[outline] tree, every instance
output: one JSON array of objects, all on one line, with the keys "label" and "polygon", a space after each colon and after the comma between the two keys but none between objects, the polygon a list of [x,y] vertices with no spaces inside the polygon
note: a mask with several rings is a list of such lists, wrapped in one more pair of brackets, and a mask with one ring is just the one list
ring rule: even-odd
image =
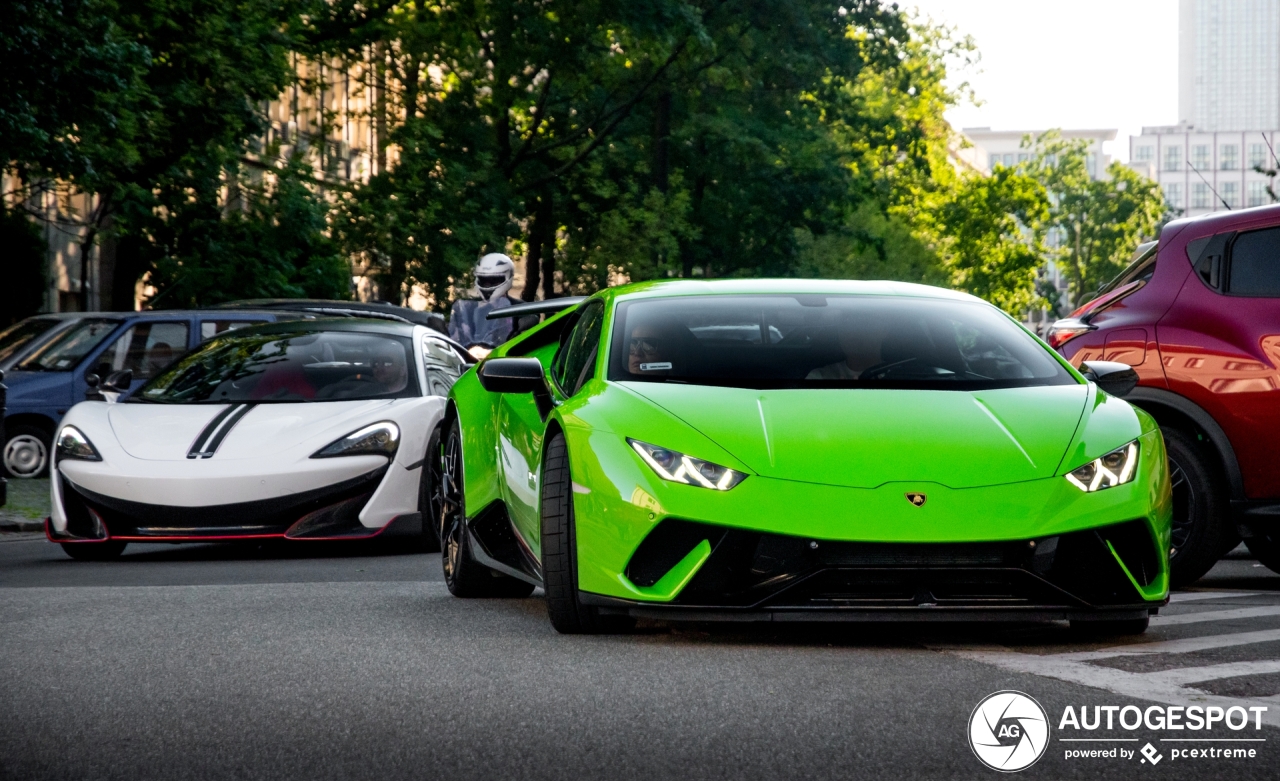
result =
[{"label": "tree", "polygon": [[1065,140],[1058,131],[1051,131],[1034,140],[1026,139],[1023,144],[1035,153],[1022,169],[1029,175],[1037,179],[1050,194],[1050,206],[1044,229],[1055,229],[1060,245],[1050,253],[1068,278],[1070,299],[1077,305],[1124,269],[1139,243],[1155,237],[1168,212],[1160,186],[1118,162],[1107,167],[1105,179],[1095,180],[1088,172],[1088,142],[1084,140]]}]

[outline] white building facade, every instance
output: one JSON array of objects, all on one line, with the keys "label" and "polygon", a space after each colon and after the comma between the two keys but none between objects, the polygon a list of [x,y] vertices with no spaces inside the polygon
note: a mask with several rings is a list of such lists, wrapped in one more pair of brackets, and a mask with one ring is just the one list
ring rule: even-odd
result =
[{"label": "white building facade", "polygon": [[1217,211],[1267,205],[1275,202],[1275,169],[1279,167],[1274,152],[1280,131],[1229,131],[1207,132],[1185,124],[1175,126],[1145,127],[1141,135],[1129,138],[1131,160],[1151,164],[1171,208],[1180,215],[1192,216]]},{"label": "white building facade", "polygon": [[1207,132],[1280,128],[1280,0],[1179,0],[1179,123]]}]

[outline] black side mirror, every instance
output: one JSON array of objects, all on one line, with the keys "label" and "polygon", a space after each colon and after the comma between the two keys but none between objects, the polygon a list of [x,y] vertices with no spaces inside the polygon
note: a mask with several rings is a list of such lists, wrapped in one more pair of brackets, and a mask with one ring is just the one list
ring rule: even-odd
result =
[{"label": "black side mirror", "polygon": [[101,382],[100,388],[102,392],[121,393],[119,394],[127,393],[130,389],[133,378],[132,371],[128,369],[116,371],[107,376],[105,380]]},{"label": "black side mirror", "polygon": [[542,364],[535,358],[498,358],[482,362],[478,370],[478,378],[482,386],[488,391],[496,393],[514,393],[518,394],[544,392],[546,388]]},{"label": "black side mirror", "polygon": [[1122,397],[1128,394],[1138,385],[1139,379],[1137,372],[1129,365],[1117,362],[1105,361],[1085,361],[1082,365],[1082,373],[1086,379],[1097,384],[1099,388],[1111,395],[1118,397]]},{"label": "black side mirror", "polygon": [[104,401],[105,399],[99,388],[101,380],[97,373],[87,373],[84,378],[88,388],[85,395],[86,400],[93,401]]}]

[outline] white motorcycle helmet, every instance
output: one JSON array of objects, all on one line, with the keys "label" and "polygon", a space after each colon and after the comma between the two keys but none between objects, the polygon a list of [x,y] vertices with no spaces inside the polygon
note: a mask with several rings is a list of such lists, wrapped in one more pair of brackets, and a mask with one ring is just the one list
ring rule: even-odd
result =
[{"label": "white motorcycle helmet", "polygon": [[510,257],[500,253],[490,253],[481,258],[474,270],[474,274],[477,290],[484,301],[493,302],[508,293],[512,287],[515,266]]}]

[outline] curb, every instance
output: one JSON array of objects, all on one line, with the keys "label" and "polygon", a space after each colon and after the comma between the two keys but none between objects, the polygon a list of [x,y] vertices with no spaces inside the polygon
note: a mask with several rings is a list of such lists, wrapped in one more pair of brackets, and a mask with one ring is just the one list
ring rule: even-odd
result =
[{"label": "curb", "polygon": [[0,520],[0,533],[23,532],[42,532],[44,528],[44,520],[33,521],[17,520],[5,518]]}]

